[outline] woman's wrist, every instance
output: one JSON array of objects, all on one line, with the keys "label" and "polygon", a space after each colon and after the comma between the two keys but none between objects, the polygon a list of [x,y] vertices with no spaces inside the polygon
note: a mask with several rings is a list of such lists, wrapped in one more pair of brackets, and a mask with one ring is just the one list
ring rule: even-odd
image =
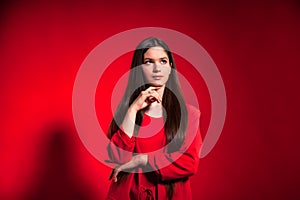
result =
[{"label": "woman's wrist", "polygon": [[130,115],[136,115],[136,114],[138,111],[136,108],[135,109],[133,105],[131,105],[128,110],[127,113]]},{"label": "woman's wrist", "polygon": [[143,166],[147,165],[148,161],[148,154],[142,154],[141,157],[141,163]]}]

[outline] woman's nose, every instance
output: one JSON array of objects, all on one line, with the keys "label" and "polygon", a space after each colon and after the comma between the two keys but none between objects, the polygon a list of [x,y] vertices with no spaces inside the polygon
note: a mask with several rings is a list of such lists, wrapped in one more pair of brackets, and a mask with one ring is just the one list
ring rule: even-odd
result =
[{"label": "woman's nose", "polygon": [[155,73],[160,72],[160,63],[154,63],[153,68],[153,72]]}]

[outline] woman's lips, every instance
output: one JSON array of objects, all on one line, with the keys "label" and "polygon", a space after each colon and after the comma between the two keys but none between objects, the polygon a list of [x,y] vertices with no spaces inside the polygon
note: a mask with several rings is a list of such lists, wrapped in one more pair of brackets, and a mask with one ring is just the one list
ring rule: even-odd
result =
[{"label": "woman's lips", "polygon": [[163,76],[157,75],[153,76],[152,76],[154,80],[159,80],[163,78]]}]

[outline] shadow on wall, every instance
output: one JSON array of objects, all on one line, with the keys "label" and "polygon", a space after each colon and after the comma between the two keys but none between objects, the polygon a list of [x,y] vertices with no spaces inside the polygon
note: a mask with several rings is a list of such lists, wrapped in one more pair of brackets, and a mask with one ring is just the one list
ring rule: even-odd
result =
[{"label": "shadow on wall", "polygon": [[24,197],[24,200],[89,200],[94,199],[89,188],[89,186],[80,176],[77,169],[75,159],[76,159],[74,143],[74,139],[71,135],[66,126],[56,125],[48,128],[44,144],[40,149],[41,149],[38,162],[38,168],[33,186],[29,187]]}]

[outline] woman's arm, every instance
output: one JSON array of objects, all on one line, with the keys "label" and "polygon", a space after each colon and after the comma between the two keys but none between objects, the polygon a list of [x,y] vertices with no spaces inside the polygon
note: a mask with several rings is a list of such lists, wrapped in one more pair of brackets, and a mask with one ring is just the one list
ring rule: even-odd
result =
[{"label": "woman's arm", "polygon": [[117,176],[120,171],[126,171],[126,170],[140,166],[150,165],[162,181],[178,179],[186,177],[193,175],[197,172],[199,161],[199,156],[200,150],[202,143],[201,135],[199,129],[199,123],[200,111],[193,109],[191,114],[189,115],[188,132],[187,130],[185,141],[179,150],[175,152],[171,153],[167,153],[167,147],[165,147],[164,153],[150,154],[141,154],[134,156],[131,160],[115,169],[112,175],[112,179],[117,182]]},{"label": "woman's arm", "polygon": [[197,172],[198,169],[200,148],[202,143],[201,141],[201,137],[198,131],[195,139],[187,150],[182,149],[178,151],[173,153],[169,153],[151,154],[148,155],[148,164],[151,166],[162,181],[170,180],[174,179],[178,179],[193,175]]},{"label": "woman's arm", "polygon": [[117,164],[123,164],[131,160],[133,151],[135,146],[135,137],[133,136],[135,124],[136,116],[137,112],[147,106],[151,103],[150,99],[154,100],[160,103],[162,99],[156,91],[160,87],[150,87],[146,90],[141,92],[134,102],[129,107],[121,125],[119,130],[113,135],[107,149],[110,160],[110,162],[113,162]]},{"label": "woman's arm", "polygon": [[186,177],[193,175],[197,172],[199,161],[199,155],[200,149],[202,142],[199,130],[197,131],[196,136],[194,140],[190,146],[186,149],[183,145],[179,151],[172,153],[164,153],[155,155],[151,154],[147,155],[148,154],[139,154],[133,157],[126,163],[121,165],[114,170],[111,177],[117,183],[117,176],[120,171],[124,171],[140,166],[150,165],[162,181],[178,179]]},{"label": "woman's arm", "polygon": [[[189,115],[188,132],[187,130],[185,141],[179,150],[175,152],[171,153],[167,153],[167,147],[162,153],[150,154],[148,156],[148,163],[154,170],[162,181],[182,178],[193,175],[197,172],[198,168],[199,160],[199,156],[200,150],[202,143],[201,135],[199,129],[199,121],[200,113],[197,109],[190,110],[191,114]],[[187,145],[190,144],[190,146]]]},{"label": "woman's arm", "polygon": [[139,96],[136,99],[130,106],[128,110],[122,123],[122,126],[125,133],[131,138],[133,134],[134,130],[135,124],[136,115],[138,111],[144,108],[150,104],[154,101],[156,101],[161,104],[162,100],[160,96],[156,91],[160,87],[150,87],[146,90],[141,92]]},{"label": "woman's arm", "polygon": [[110,162],[118,164],[122,164],[128,162],[132,157],[132,153],[134,149],[135,145],[135,139],[134,137],[130,138],[122,129],[119,129],[113,136],[111,139],[109,144],[107,148],[108,155],[110,160],[108,161]]},{"label": "woman's arm", "polygon": [[124,134],[125,132],[130,139],[132,137],[134,132],[135,122],[137,111],[136,109],[132,108],[132,105],[128,110],[123,121],[121,125],[122,130],[123,128]]}]

